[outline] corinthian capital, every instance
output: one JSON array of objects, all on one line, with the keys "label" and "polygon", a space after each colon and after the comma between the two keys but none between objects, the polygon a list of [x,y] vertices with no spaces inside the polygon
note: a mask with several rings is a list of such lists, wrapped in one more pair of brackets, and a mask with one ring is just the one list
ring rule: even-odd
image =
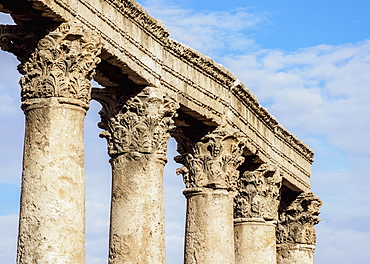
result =
[{"label": "corinthian capital", "polygon": [[[35,32],[25,30],[17,26],[3,26],[1,32],[1,47],[6,50],[15,53],[22,62],[18,69],[24,76],[20,79],[22,100],[37,98],[60,97],[76,99],[89,104],[91,89],[90,81],[93,77],[95,66],[100,60],[97,56],[99,55],[102,45],[97,35],[85,29],[81,25],[64,23],[55,29],[47,32],[43,37],[39,38]],[[34,40],[38,41],[33,45]]]},{"label": "corinthian capital", "polygon": [[231,128],[219,127],[217,129],[203,137],[197,142],[192,142],[178,135],[173,135],[182,146],[179,149],[184,151],[181,156],[174,158],[177,162],[181,163],[185,166],[177,170],[178,174],[182,173],[184,182],[187,188],[199,187],[218,188],[234,190],[236,186],[236,181],[239,175],[237,168],[241,165],[244,160],[242,155],[246,142],[244,138],[237,132]]},{"label": "corinthian capital", "polygon": [[235,203],[234,210],[235,218],[262,218],[266,220],[277,220],[277,216],[279,200],[279,193],[282,181],[282,178],[276,165],[268,164],[262,164],[256,170],[250,171],[245,171],[238,180],[238,194],[235,198],[234,203]]},{"label": "corinthian capital", "polygon": [[146,87],[134,97],[130,97],[112,93],[112,90],[107,89],[101,89],[103,94],[105,90],[111,95],[106,96],[106,101],[101,98],[95,98],[102,103],[103,107],[100,112],[101,120],[99,127],[105,130],[99,136],[106,138],[108,143],[108,152],[111,157],[130,152],[145,154],[158,154],[165,157],[167,149],[167,143],[170,136],[168,131],[173,128],[173,119],[176,115],[176,111],[179,106],[174,100],[157,88],[153,87]]},{"label": "corinthian capital", "polygon": [[322,201],[318,197],[314,195],[311,191],[310,193],[303,193],[298,196],[287,208],[281,210],[279,214],[279,218],[277,232],[277,242],[280,244],[303,244],[316,245],[316,230],[312,227],[321,221],[318,216],[320,213],[319,209],[322,205]]}]

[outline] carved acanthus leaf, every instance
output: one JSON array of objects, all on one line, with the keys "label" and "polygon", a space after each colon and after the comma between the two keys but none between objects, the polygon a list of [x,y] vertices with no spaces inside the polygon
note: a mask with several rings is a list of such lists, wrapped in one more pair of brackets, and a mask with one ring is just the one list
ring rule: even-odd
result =
[{"label": "carved acanthus leaf", "polygon": [[277,243],[282,244],[305,244],[316,245],[316,232],[313,226],[320,222],[318,215],[321,214],[319,210],[322,205],[322,201],[318,197],[314,195],[311,191],[310,193],[303,193],[298,196],[286,209],[279,213],[279,218],[277,232]]},{"label": "carved acanthus leaf", "polygon": [[97,57],[100,53],[102,45],[98,36],[91,32],[84,29],[81,25],[64,23],[60,25],[57,29],[48,34],[39,41],[35,50],[30,56],[26,62],[21,65],[20,71],[25,75],[20,79],[22,100],[33,98],[62,97],[80,100],[85,103],[89,103],[91,91],[91,85],[90,81],[94,74],[96,65],[101,60]]},{"label": "carved acanthus leaf", "polygon": [[266,220],[277,220],[277,216],[279,200],[279,195],[282,179],[279,170],[276,165],[268,164],[261,164],[259,168],[253,171],[245,171],[238,180],[238,194],[235,198],[234,203],[234,218],[262,218]]},{"label": "carved acanthus leaf", "polygon": [[239,171],[237,169],[242,163],[244,161],[244,157],[242,156],[246,141],[240,134],[231,128],[219,127],[217,129],[203,137],[199,142],[193,143],[186,142],[183,137],[181,142],[185,147],[181,148],[187,151],[175,159],[178,162],[182,163],[185,167],[179,169],[178,173],[183,175],[184,182],[187,188],[199,187],[218,188],[234,190],[236,186],[236,181],[239,175]]},{"label": "carved acanthus leaf", "polygon": [[126,95],[120,98],[115,106],[109,105],[104,105],[100,113],[102,120],[99,124],[100,128],[105,129],[100,136],[106,138],[108,143],[108,152],[110,156],[115,156],[130,152],[136,152],[144,154],[158,154],[164,156],[166,155],[168,141],[170,136],[168,131],[174,127],[173,117],[175,117],[177,109],[179,106],[174,99],[163,93],[160,89],[153,87],[145,87],[139,94],[129,99]]}]

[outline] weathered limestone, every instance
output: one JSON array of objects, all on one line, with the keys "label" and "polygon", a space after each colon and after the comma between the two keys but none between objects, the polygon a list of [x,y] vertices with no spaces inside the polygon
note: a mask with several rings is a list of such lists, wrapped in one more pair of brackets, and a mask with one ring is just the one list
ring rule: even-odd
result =
[{"label": "weathered limestone", "polygon": [[235,264],[276,264],[276,239],[275,235],[276,227],[275,223],[268,222],[263,219],[253,218],[239,218],[234,220],[235,236]]},{"label": "weathered limestone", "polygon": [[276,264],[276,240],[275,236],[278,207],[279,202],[278,198],[282,180],[280,173],[276,166],[269,164],[262,164],[257,169],[250,171],[245,171],[240,177],[238,181],[238,194],[235,198],[235,205],[234,209],[235,219],[235,252],[236,264]]},{"label": "weathered limestone", "polygon": [[[319,222],[317,215],[322,202],[309,191],[313,151],[287,130],[259,104],[255,96],[228,70],[202,54],[172,39],[162,23],[150,17],[142,7],[133,0],[16,0],[0,0],[0,11],[11,14],[18,26],[0,26],[0,47],[16,55],[21,62],[20,72],[25,76],[21,79],[23,108],[26,116],[26,129],[18,253],[18,263],[84,263],[84,216],[83,122],[90,98],[91,86],[89,82],[96,70],[95,80],[108,89],[95,89],[95,99],[103,104],[100,127],[106,130],[100,135],[107,139],[113,178],[109,264],[165,263],[163,187],[162,177],[169,131],[173,128],[173,116],[178,129],[171,132],[178,142],[180,156],[176,160],[185,166],[177,171],[182,174],[186,185],[187,210],[185,252],[185,264],[239,264],[312,263],[315,245],[313,225]],[[176,102],[167,95],[176,93]],[[90,33],[84,27],[95,32],[99,37]],[[284,197],[283,192],[295,195]],[[222,125],[226,119],[227,127]]]},{"label": "weathered limestone", "polygon": [[18,247],[18,263],[84,263],[85,249],[85,186],[84,163],[83,128],[85,109],[79,106],[59,101],[57,97],[41,99],[30,99],[22,104],[26,117],[26,127],[24,151],[20,219]]},{"label": "weathered limestone", "polygon": [[108,143],[108,152],[111,157],[113,184],[112,189],[109,264],[165,263],[165,238],[164,215],[163,180],[163,171],[166,160],[167,143],[170,136],[168,132],[173,126],[173,121],[178,105],[158,88],[152,87],[146,87],[142,91],[132,98],[114,95],[113,105],[98,94],[105,92],[96,90],[96,99],[104,104],[101,112],[102,122],[98,125],[105,130],[100,136],[106,138]]},{"label": "weathered limestone", "polygon": [[239,173],[237,169],[244,159],[242,156],[245,143],[240,135],[230,128],[221,127],[206,135],[198,142],[192,142],[180,137],[177,133],[173,133],[180,145],[179,151],[182,156],[178,157],[176,161],[185,165],[177,171],[183,175],[184,182],[187,188],[184,193],[187,199],[186,228],[185,235],[185,251],[184,264],[220,263],[231,264],[235,263],[234,248],[233,209],[233,201],[235,193],[236,182]]},{"label": "weathered limestone", "polygon": [[278,255],[277,264],[313,264],[314,260],[313,258],[316,241],[316,232],[313,226],[321,220],[317,217],[320,213],[319,210],[322,204],[321,200],[311,192],[309,193],[301,193],[294,201],[289,204],[283,203],[279,213],[278,229],[277,230]]},{"label": "weathered limestone", "polygon": [[98,38],[78,25],[72,24],[62,24],[38,41],[34,35],[33,41],[37,44],[31,54],[32,42],[28,42],[25,32],[18,27],[7,27],[9,34],[4,34],[2,38],[2,47],[15,53],[21,61],[20,72],[24,74],[21,80],[22,107],[26,117],[26,124],[22,182],[21,203],[17,263],[27,264],[32,263],[78,263],[83,264],[85,253],[85,190],[83,130],[84,126],[84,117],[89,103],[91,88],[90,81],[94,73],[95,66],[100,60],[96,57],[100,54],[101,45]]},{"label": "weathered limestone", "polygon": [[[0,0],[0,12],[11,12],[16,20],[22,22],[34,17],[39,17],[55,21],[72,21],[77,20],[100,35],[104,44],[102,59],[118,67],[120,72],[126,75],[138,85],[160,86],[164,91],[177,93],[181,108],[185,107],[189,115],[198,119],[210,126],[219,126],[226,115],[229,119],[229,123],[247,137],[250,145],[267,161],[278,164],[283,173],[285,182],[299,192],[308,192],[310,188],[311,165],[313,161],[313,151],[306,145],[286,129],[264,108],[259,104],[257,98],[231,73],[226,68],[193,49],[168,37],[169,33],[160,21],[154,19],[134,0],[58,0],[54,1],[46,0],[23,0],[11,1]],[[111,77],[112,73],[106,73],[105,76],[97,75],[95,79],[100,83],[107,77]],[[27,14],[18,14],[20,5],[31,6],[27,9]]]}]

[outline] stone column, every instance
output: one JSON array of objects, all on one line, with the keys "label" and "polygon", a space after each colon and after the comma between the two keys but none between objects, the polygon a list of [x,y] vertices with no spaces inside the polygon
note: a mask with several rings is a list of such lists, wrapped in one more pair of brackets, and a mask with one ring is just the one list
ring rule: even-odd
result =
[{"label": "stone column", "polygon": [[207,264],[212,263],[235,264],[234,245],[233,208],[233,201],[235,193],[236,181],[239,174],[238,168],[244,160],[242,156],[245,143],[244,139],[236,132],[230,128],[220,127],[215,130],[194,143],[177,135],[175,137],[180,145],[179,152],[181,156],[177,157],[176,161],[181,163],[185,166],[177,170],[182,174],[187,189],[183,192],[187,199],[187,203],[184,264]]},{"label": "stone column", "polygon": [[243,172],[238,181],[238,194],[235,198],[234,214],[235,216],[235,244],[236,264],[276,264],[276,236],[275,238],[277,216],[279,200],[278,201],[282,178],[276,166],[269,164],[262,164],[255,170]]},{"label": "stone column", "polygon": [[129,99],[124,96],[113,96],[109,103],[98,96],[97,100],[103,103],[103,108],[101,112],[102,122],[98,125],[105,130],[100,136],[106,138],[108,143],[108,152],[111,157],[112,173],[113,180],[112,186],[109,264],[139,264],[165,263],[165,238],[164,215],[163,171],[166,160],[167,143],[170,137],[168,130],[173,128],[173,118],[178,107],[177,103],[162,92],[159,88],[151,87],[146,87],[141,92]]},{"label": "stone column", "polygon": [[[91,90],[91,80],[101,47],[99,40],[76,24],[63,24],[39,40],[31,55],[27,54],[29,45],[26,38],[18,38],[16,42],[11,35],[3,35],[2,41],[8,40],[7,45],[18,55],[29,55],[22,57],[18,56],[22,63],[19,67],[20,72],[24,74],[20,81],[21,87],[22,105],[26,118],[26,124],[22,181],[18,250],[17,263],[27,264],[32,263],[51,263],[55,264],[75,263],[83,264],[85,255],[85,186],[84,163],[84,140],[83,136],[84,118],[89,102]],[[20,27],[15,26],[13,33]]]},{"label": "stone column", "polygon": [[319,210],[322,204],[321,200],[311,192],[309,193],[302,193],[290,204],[283,204],[282,208],[280,208],[277,235],[277,240],[278,244],[277,251],[278,259],[277,264],[314,264],[314,253],[316,241],[316,232],[313,226],[321,220],[317,217],[320,213]]}]

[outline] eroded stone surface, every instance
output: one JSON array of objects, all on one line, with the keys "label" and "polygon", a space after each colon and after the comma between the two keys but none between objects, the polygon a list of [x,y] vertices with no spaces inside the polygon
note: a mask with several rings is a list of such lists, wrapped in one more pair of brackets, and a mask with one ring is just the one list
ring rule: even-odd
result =
[{"label": "eroded stone surface", "polygon": [[98,125],[105,130],[100,134],[108,141],[108,152],[111,157],[112,173],[112,188],[109,264],[165,263],[165,237],[164,216],[163,171],[166,160],[167,143],[170,137],[169,131],[173,128],[173,119],[176,115],[177,104],[174,99],[163,93],[159,88],[151,87],[146,87],[135,96],[122,96],[117,88],[112,94],[112,90],[94,90],[94,98],[102,103],[103,108],[100,112],[102,120]]},{"label": "eroded stone surface", "polygon": [[[178,101],[192,116],[200,119],[208,125],[220,125],[223,119],[227,116],[231,125],[236,128],[247,137],[252,148],[266,162],[270,161],[279,166],[282,171],[284,179],[299,192],[308,191],[310,187],[311,164],[313,160],[313,152],[307,146],[288,131],[270,114],[260,105],[254,95],[232,74],[226,69],[209,58],[190,48],[169,38],[168,32],[160,22],[150,17],[142,7],[133,0],[120,1],[116,0],[79,0],[72,3],[68,0],[49,1],[45,0],[32,0],[32,8],[28,8],[29,15],[20,16],[20,6],[29,5],[29,1],[18,0],[16,6],[9,1],[0,8],[6,12],[10,12],[17,21],[25,24],[30,17],[41,17],[54,23],[64,21],[77,21],[102,36],[104,47],[104,53],[102,59],[117,67],[124,74],[138,85],[148,85],[160,87],[168,92],[178,93]],[[103,84],[106,79],[114,80],[114,76],[104,73],[96,79]]]},{"label": "eroded stone surface", "polygon": [[175,158],[176,162],[182,163],[185,167],[178,169],[178,173],[183,175],[184,182],[187,188],[209,188],[218,189],[235,190],[239,173],[238,168],[244,160],[242,156],[246,141],[236,130],[226,127],[219,127],[205,136],[198,142],[191,142],[190,139],[187,140],[182,137],[178,137],[178,134],[173,134],[178,140],[179,144],[182,144],[180,152],[181,155]]},{"label": "eroded stone surface", "polygon": [[270,164],[262,164],[257,169],[250,171],[246,171],[239,176],[238,183],[238,194],[235,198],[235,218],[261,218],[267,220],[277,220],[278,207],[279,203],[279,195],[282,179],[280,172],[277,166]]},{"label": "eroded stone surface", "polygon": [[282,178],[278,166],[271,164],[265,163],[260,165],[255,164],[241,174],[238,180],[237,194],[234,200],[235,244],[235,252],[236,264],[276,264],[276,222],[278,215],[278,210],[280,194],[280,189],[282,185]]},{"label": "eroded stone surface", "polygon": [[60,103],[56,97],[47,99],[35,99],[25,108],[26,116],[26,127],[22,182],[22,189],[18,247],[18,263],[22,264],[31,263],[54,263],[59,264],[70,263],[83,264],[85,253],[85,183],[84,166],[83,123],[85,112],[81,107]]},{"label": "eroded stone surface", "polygon": [[185,165],[177,171],[182,174],[187,189],[183,192],[187,199],[187,205],[185,239],[185,251],[184,264],[207,263],[224,263],[231,264],[235,263],[234,248],[233,206],[236,184],[239,173],[237,169],[244,160],[242,155],[245,144],[244,138],[232,129],[225,127],[219,127],[201,138],[198,142],[188,141],[183,137],[179,137],[179,134],[173,134],[181,146],[179,151],[181,155],[175,159]]},{"label": "eroded stone surface", "polygon": [[265,220],[256,218],[239,218],[234,220],[235,222],[235,264],[276,264],[276,240],[275,235],[276,225],[272,223],[266,222]]},{"label": "eroded stone surface", "polygon": [[55,28],[47,27],[31,34],[24,28],[17,26],[10,26],[2,27],[0,46],[6,50],[15,53],[21,62],[18,70],[24,75],[20,81],[21,87],[22,105],[26,118],[26,125],[22,180],[21,201],[17,263],[84,263],[85,253],[85,186],[84,163],[84,119],[90,98],[91,88],[90,81],[94,73],[95,66],[100,60],[98,56],[102,46],[97,36],[79,25],[71,23],[64,23]]},{"label": "eroded stone surface", "polygon": [[277,233],[277,240],[279,244],[301,244],[316,245],[316,232],[313,226],[317,224],[322,220],[318,216],[320,213],[319,209],[322,205],[321,200],[311,192],[309,193],[303,193],[298,196],[293,202],[280,209]]},{"label": "eroded stone surface", "polygon": [[278,245],[277,258],[277,263],[280,264],[313,264],[314,262],[314,253],[315,247],[314,245],[300,244],[295,244],[297,245],[282,246]]},{"label": "eroded stone surface", "polygon": [[318,216],[320,213],[319,209],[322,205],[321,200],[311,192],[299,194],[297,198],[290,203],[286,204],[282,203],[280,210],[276,236],[278,245],[278,264],[290,264],[294,263],[311,264],[314,262],[313,255],[316,242],[316,231],[313,227],[321,221]]},{"label": "eroded stone surface", "polygon": [[232,212],[233,196],[226,190],[219,189],[215,190],[204,188],[202,189],[188,189],[184,191],[187,201],[186,225],[185,236],[185,249],[184,264],[215,263],[234,264],[234,233]]},{"label": "eroded stone surface", "polygon": [[[167,141],[176,116],[177,130],[171,132],[178,142],[180,155],[176,160],[185,166],[177,171],[182,174],[186,187],[187,209],[185,263],[235,263],[233,218],[244,219],[235,223],[236,263],[274,263],[275,253],[274,225],[265,221],[277,220],[278,263],[312,263],[315,240],[314,224],[318,223],[318,209],[322,203],[309,192],[313,151],[288,131],[258,103],[257,99],[232,73],[206,56],[172,39],[162,23],[154,19],[134,0],[55,0],[19,0],[15,1],[0,1],[0,11],[10,13],[18,26],[0,25],[0,48],[15,54],[21,63],[19,70],[24,75],[21,80],[21,93],[26,119],[26,130],[18,256],[18,263],[84,263],[84,187],[83,164],[83,119],[90,99],[91,89],[90,81],[97,70],[96,81],[109,88],[95,98],[103,104],[100,127],[104,129],[101,136],[107,139],[108,152],[111,157],[113,181],[109,263],[164,263],[163,170]],[[299,197],[287,206],[280,198],[279,193],[282,183]],[[239,166],[248,167],[249,162],[258,168],[239,171]],[[135,87],[136,94],[129,94],[127,85]],[[176,102],[168,94],[177,94]]]}]

